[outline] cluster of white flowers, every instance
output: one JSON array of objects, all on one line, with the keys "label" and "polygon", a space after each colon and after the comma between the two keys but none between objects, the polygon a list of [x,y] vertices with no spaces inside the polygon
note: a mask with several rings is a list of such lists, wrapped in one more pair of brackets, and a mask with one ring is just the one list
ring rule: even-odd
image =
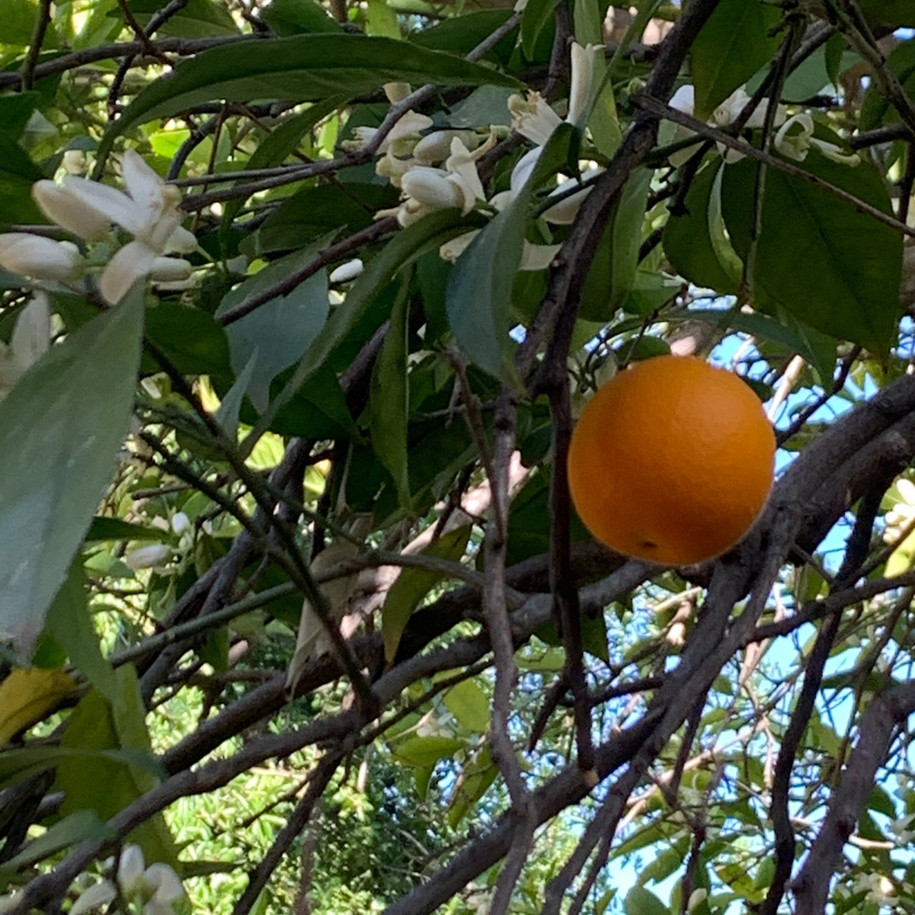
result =
[{"label": "cluster of white flowers", "polygon": [[[813,137],[814,123],[809,114],[799,113],[789,118],[785,106],[778,104],[773,115],[773,126],[779,127],[774,139],[774,148],[783,155],[796,161],[803,161],[811,148],[815,148],[826,157],[841,164],[857,165],[860,160],[856,154],[846,152],[838,145]],[[724,128],[734,124],[751,98],[742,86],[734,92],[714,110],[707,122],[711,127]],[[686,85],[679,88],[670,101],[670,107],[692,116],[695,108],[695,94],[693,85]],[[743,126],[751,129],[764,127],[769,100],[765,100],[763,104],[756,107]],[[693,155],[693,149],[686,148],[673,152],[669,157],[670,164],[679,167]],[[743,158],[743,153],[719,143],[718,148],[725,161],[731,163]],[[687,127],[676,125],[672,142],[677,142],[694,137],[695,133]]]},{"label": "cluster of white flowers", "polygon": [[[156,863],[146,866],[142,850],[139,846],[131,844],[124,847],[118,862],[116,882],[106,879],[99,881],[84,891],[69,910],[70,915],[75,915],[100,910],[104,907],[106,912],[121,911],[110,908],[110,903],[119,899],[128,905],[127,912],[145,915],[182,915],[190,911],[190,903],[181,879],[171,866],[161,863]],[[13,911],[18,905],[17,893],[0,896],[0,913]]]},{"label": "cluster of white flowers", "polygon": [[[108,260],[100,276],[99,288],[104,300],[116,305],[135,281],[147,276],[157,283],[180,288],[191,279],[191,263],[172,254],[187,254],[197,247],[193,233],[181,227],[180,192],[149,167],[138,153],[130,149],[120,160],[126,192],[68,173],[60,184],[44,179],[33,186],[33,196],[44,213],[61,227],[86,242],[96,243],[110,240],[112,224],[134,236]],[[0,233],[0,266],[34,281],[48,281],[74,285],[86,274],[91,261],[83,258],[75,245],[27,232]]]},{"label": "cluster of white flowers", "polygon": [[163,863],[156,863],[146,866],[142,850],[136,845],[126,845],[120,855],[117,871],[117,884],[107,879],[100,881],[82,893],[70,910],[70,915],[77,915],[99,909],[120,897],[131,906],[130,911],[137,911],[147,915],[175,915],[188,909],[188,898],[181,880],[173,868]]},{"label": "cluster of white flowers", "polygon": [[[517,162],[510,179],[510,188],[487,199],[477,168],[478,161],[495,143],[500,135],[498,126],[482,132],[465,129],[435,129],[431,118],[411,110],[402,116],[379,145],[376,172],[401,189],[401,201],[397,207],[379,211],[375,217],[395,216],[402,227],[409,226],[436,209],[458,208],[464,216],[480,204],[497,211],[504,209],[518,194],[535,167],[543,146],[563,120],[537,92],[512,96],[508,100],[513,129],[536,145]],[[577,124],[588,114],[594,90],[594,63],[604,49],[598,45],[584,47],[575,43],[571,50],[572,74],[570,99],[565,122]],[[589,189],[583,186],[579,193],[570,193],[570,184],[566,182],[554,190],[563,197],[543,213],[545,221],[557,225],[571,223]],[[550,263],[560,245],[525,244],[520,269],[542,269]],[[454,261],[470,243],[479,230],[474,230],[461,235],[442,246],[440,252],[443,258]],[[357,126],[348,148],[362,148],[374,139],[376,129]],[[600,168],[592,167],[571,182],[587,182],[599,173]],[[403,97],[403,92],[386,85],[389,98],[393,101]]]}]

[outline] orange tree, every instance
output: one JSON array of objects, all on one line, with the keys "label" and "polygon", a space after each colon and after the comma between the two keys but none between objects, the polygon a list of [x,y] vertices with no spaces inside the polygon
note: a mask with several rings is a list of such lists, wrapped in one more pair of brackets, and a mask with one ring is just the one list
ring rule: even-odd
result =
[{"label": "orange tree", "polygon": [[[272,911],[725,913],[912,910],[915,876],[908,848],[915,803],[907,722],[915,704],[911,673],[915,424],[911,310],[915,301],[909,208],[915,176],[915,20],[909,0],[645,0],[622,10],[596,0],[530,0],[516,9],[401,0],[64,0],[4,0],[0,55],[0,392],[0,889],[4,911]],[[618,365],[670,351],[708,357],[743,376],[765,402],[780,444],[777,480],[756,526],[725,556],[681,569],[618,556],[593,541],[570,507],[565,461],[575,414]],[[691,482],[673,447],[651,509],[663,518],[666,487]]]}]

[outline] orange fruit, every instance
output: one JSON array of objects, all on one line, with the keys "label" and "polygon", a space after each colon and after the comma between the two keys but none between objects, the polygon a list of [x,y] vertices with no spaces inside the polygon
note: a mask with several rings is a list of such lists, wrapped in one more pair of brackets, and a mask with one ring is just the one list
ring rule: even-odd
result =
[{"label": "orange fruit", "polygon": [[581,519],[595,537],[614,550],[627,555],[673,565],[686,565],[713,558],[736,544],[758,517],[773,483],[775,444],[774,432],[754,391],[737,376],[695,357],[667,355],[637,363],[613,376],[589,401],[573,431],[568,458],[568,474],[571,497]]}]

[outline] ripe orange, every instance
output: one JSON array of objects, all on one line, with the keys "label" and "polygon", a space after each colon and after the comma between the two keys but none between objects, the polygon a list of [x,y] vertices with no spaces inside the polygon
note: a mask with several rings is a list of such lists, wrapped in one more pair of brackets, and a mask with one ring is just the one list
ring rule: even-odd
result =
[{"label": "ripe orange", "polygon": [[594,536],[612,549],[631,556],[674,565],[687,565],[717,556],[737,543],[759,515],[772,485],[775,447],[774,432],[754,391],[736,375],[691,356],[661,356],[631,365],[602,386],[587,404],[573,432],[568,458],[569,487],[578,514]]}]

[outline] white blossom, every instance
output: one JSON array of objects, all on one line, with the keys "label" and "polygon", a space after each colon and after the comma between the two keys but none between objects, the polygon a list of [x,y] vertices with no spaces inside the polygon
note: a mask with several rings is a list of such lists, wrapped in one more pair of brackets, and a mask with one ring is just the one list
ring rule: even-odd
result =
[{"label": "white blossom", "polygon": [[563,123],[562,119],[542,97],[539,92],[531,91],[525,97],[518,94],[511,95],[508,100],[508,105],[512,118],[511,128],[538,146],[545,145],[556,128]]},{"label": "white blossom", "polygon": [[6,395],[25,371],[41,357],[49,349],[51,332],[50,315],[50,305],[48,297],[44,292],[37,292],[19,314],[8,346],[0,345],[0,399]]},{"label": "white blossom", "polygon": [[62,226],[89,241],[100,241],[109,225],[115,224],[134,236],[133,240],[118,251],[105,267],[100,280],[100,292],[109,303],[116,304],[136,280],[154,273],[169,283],[190,278],[190,265],[186,260],[168,258],[175,263],[165,264],[165,256],[174,253],[188,253],[196,248],[195,235],[180,226],[183,216],[178,208],[181,200],[180,190],[168,184],[133,150],[128,150],[122,157],[121,163],[126,192],[101,183],[69,175],[58,185],[50,181],[39,181],[32,190],[36,200],[48,216]]},{"label": "white blossom", "polygon": [[836,144],[816,138],[813,134],[814,130],[814,122],[809,114],[799,113],[787,120],[777,132],[774,143],[776,149],[783,155],[796,161],[803,161],[812,147],[816,149],[829,159],[840,164],[855,166],[860,163],[860,157],[855,153],[847,153]]},{"label": "white blossom", "polygon": [[77,251],[70,245],[27,232],[0,233],[0,267],[23,276],[34,279],[67,282],[76,278],[80,271],[80,261]]},{"label": "white blossom", "polygon": [[[735,123],[751,98],[742,86],[736,90],[715,109],[707,122],[711,126],[722,129]],[[692,116],[695,112],[695,93],[693,85],[686,85],[679,88],[670,99],[670,107]],[[768,99],[764,99],[754,110],[743,126],[750,128],[760,128],[764,125],[767,110],[770,103]],[[726,162],[735,162],[744,157],[742,153],[722,143],[717,143],[718,149]],[[672,153],[669,157],[670,164],[679,167],[692,156],[693,150],[686,148]],[[676,125],[671,142],[677,142],[697,136],[694,131],[682,125]],[[785,123],[786,111],[784,105],[777,105],[772,123],[776,126]]]}]

